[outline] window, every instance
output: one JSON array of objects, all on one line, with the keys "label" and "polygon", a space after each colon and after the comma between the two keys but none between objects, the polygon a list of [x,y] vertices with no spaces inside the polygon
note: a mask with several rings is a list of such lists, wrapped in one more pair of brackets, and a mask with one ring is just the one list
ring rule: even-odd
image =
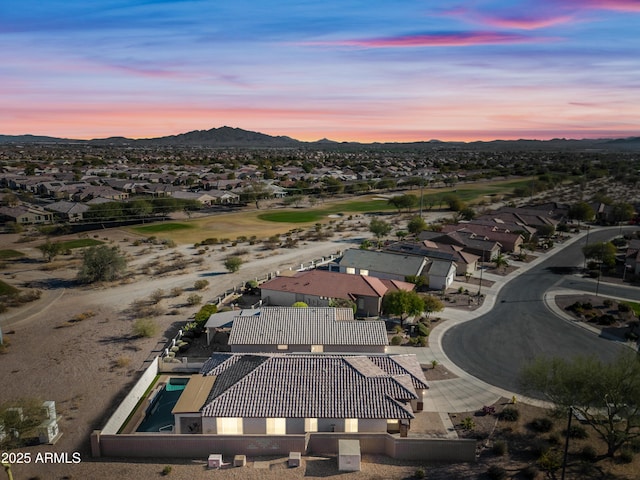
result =
[{"label": "window", "polygon": [[369,270],[365,269],[361,269],[360,271],[360,275],[367,276],[369,275]]},{"label": "window", "polygon": [[318,419],[316,418],[305,418],[305,432],[317,432],[318,430]]},{"label": "window", "polygon": [[346,273],[349,274],[355,274],[356,271],[355,268],[351,267],[347,267],[346,269]]},{"label": "window", "polygon": [[243,434],[242,418],[232,417],[220,417],[216,419],[217,433],[222,435],[226,435]]},{"label": "window", "polygon": [[286,434],[286,418],[266,418],[266,433],[274,435],[281,435]]},{"label": "window", "polygon": [[288,345],[278,345],[277,348],[279,350],[288,350]]},{"label": "window", "polygon": [[311,345],[311,352],[320,353],[324,352],[323,351],[323,345]]},{"label": "window", "polygon": [[345,419],[345,427],[344,431],[353,433],[358,432],[358,419]]}]

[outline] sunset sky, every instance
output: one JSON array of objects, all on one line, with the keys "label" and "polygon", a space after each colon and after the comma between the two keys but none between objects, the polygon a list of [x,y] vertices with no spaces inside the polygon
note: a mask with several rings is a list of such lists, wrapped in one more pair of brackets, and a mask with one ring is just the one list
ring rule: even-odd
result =
[{"label": "sunset sky", "polygon": [[0,134],[38,134],[72,138],[155,137],[226,125],[304,140],[327,138],[340,141],[470,140],[626,137],[640,135],[640,0],[532,0],[528,1],[366,0],[315,1],[189,0],[1,0],[0,5]]}]

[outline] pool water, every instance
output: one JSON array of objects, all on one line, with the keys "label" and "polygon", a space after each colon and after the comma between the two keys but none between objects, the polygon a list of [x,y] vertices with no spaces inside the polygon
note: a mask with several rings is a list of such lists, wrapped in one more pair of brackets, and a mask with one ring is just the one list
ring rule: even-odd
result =
[{"label": "pool water", "polygon": [[156,395],[147,409],[146,414],[144,419],[138,427],[136,432],[158,432],[165,431],[169,432],[173,430],[174,423],[174,417],[171,412],[186,386],[189,378],[171,378]]}]

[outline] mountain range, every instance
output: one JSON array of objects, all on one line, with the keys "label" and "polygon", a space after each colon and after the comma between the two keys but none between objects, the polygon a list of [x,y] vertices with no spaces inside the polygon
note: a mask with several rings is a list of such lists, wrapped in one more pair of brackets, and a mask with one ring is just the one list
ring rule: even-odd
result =
[{"label": "mountain range", "polygon": [[513,140],[480,141],[472,142],[443,142],[436,140],[417,142],[395,142],[377,143],[337,142],[324,138],[314,142],[300,141],[287,136],[273,136],[257,132],[224,126],[207,130],[198,130],[176,135],[143,139],[132,139],[124,137],[113,137],[101,139],[82,140],[30,135],[0,135],[0,144],[83,144],[101,146],[192,146],[230,148],[298,148],[303,147],[320,148],[348,146],[359,146],[393,148],[401,147],[408,148],[498,150],[609,150],[640,151],[640,137],[591,139]]}]

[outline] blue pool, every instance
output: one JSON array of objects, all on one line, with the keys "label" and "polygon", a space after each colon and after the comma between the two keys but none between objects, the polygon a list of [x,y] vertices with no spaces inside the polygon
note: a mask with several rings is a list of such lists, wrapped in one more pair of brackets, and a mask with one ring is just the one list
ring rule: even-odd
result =
[{"label": "blue pool", "polygon": [[189,380],[188,378],[170,378],[168,382],[156,394],[146,411],[145,417],[141,424],[137,428],[136,432],[150,432],[171,431],[174,424],[174,417],[171,412],[186,386]]}]

